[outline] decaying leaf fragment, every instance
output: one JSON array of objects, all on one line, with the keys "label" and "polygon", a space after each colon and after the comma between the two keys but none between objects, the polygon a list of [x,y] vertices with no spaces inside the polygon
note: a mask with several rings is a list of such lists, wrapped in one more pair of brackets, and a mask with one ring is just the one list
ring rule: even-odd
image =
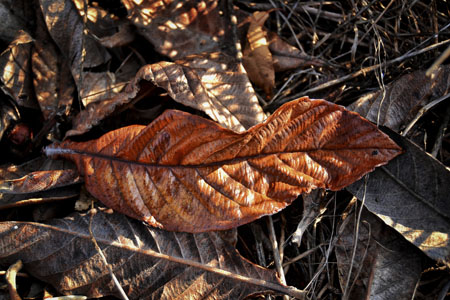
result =
[{"label": "decaying leaf fragment", "polygon": [[[124,87],[124,82],[117,82],[114,74],[107,72],[93,72],[89,70],[106,64],[112,58],[106,49],[99,44],[91,35],[85,33],[85,26],[83,18],[77,8],[76,4],[82,5],[81,1],[76,2],[61,0],[54,1],[40,0],[40,5],[45,21],[48,32],[63,54],[66,61],[69,65],[70,69],[79,93],[80,98],[84,106],[88,105],[89,103],[106,99],[110,99]],[[86,18],[91,21],[95,20],[91,14]],[[93,12],[88,8],[88,14]]]},{"label": "decaying leaf fragment", "polygon": [[0,209],[4,209],[40,203],[59,201],[76,197],[80,194],[79,189],[80,177],[77,171],[74,167],[71,162],[62,160],[53,160],[42,157],[27,162],[21,165],[14,165],[0,166]]},{"label": "decaying leaf fragment", "polygon": [[306,66],[321,66],[326,65],[324,61],[312,56],[308,55],[297,48],[291,45],[280,38],[276,33],[269,31],[267,35],[268,42],[270,51],[272,55],[273,65],[275,72],[280,72]]},{"label": "decaying leaf fragment", "polygon": [[35,33],[36,39],[31,55],[31,64],[33,75],[33,85],[37,100],[43,116],[46,121],[56,114],[68,114],[73,100],[73,93],[75,89],[75,83],[73,82],[72,75],[68,63],[63,59],[61,59],[61,53],[47,31],[42,14],[37,14],[37,28]]},{"label": "decaying leaf fragment", "polygon": [[4,181],[0,179],[0,192],[10,194],[17,194],[39,192],[63,186],[73,184],[80,182],[79,174],[73,169],[68,169],[66,170],[60,170],[38,171],[30,173],[23,177],[17,179]]},{"label": "decaying leaf fragment", "polygon": [[431,101],[449,93],[450,89],[450,65],[445,65],[440,67],[429,76],[426,76],[426,72],[420,70],[403,76],[386,86],[386,92],[379,90],[362,96],[355,102],[351,104],[348,108],[360,114],[369,120],[378,124],[386,126],[395,131],[401,130],[407,124],[411,121],[421,108]]},{"label": "decaying leaf fragment", "polygon": [[204,52],[215,52],[220,50],[220,45],[228,27],[228,21],[221,11],[220,6],[217,0],[197,1],[182,1],[178,0],[156,1],[138,1],[124,0],[122,1],[128,12],[128,17],[142,35],[153,44],[158,52],[169,57],[174,60],[183,58],[193,54],[198,54]]},{"label": "decaying leaf fragment", "polygon": [[240,134],[222,127],[216,123],[194,115],[174,110],[168,110],[148,126],[133,125],[109,132],[97,140],[79,143],[70,141],[52,145],[46,148],[47,155],[66,158],[74,161],[83,175],[89,192],[108,206],[130,216],[167,230],[198,232],[232,228],[252,221],[264,215],[275,213],[290,204],[299,194],[319,187],[335,190],[341,189],[401,153],[401,149],[372,124],[342,107],[325,101],[301,98],[282,106],[264,122]]},{"label": "decaying leaf fragment", "polygon": [[243,64],[248,74],[250,80],[263,89],[267,96],[271,98],[273,88],[275,85],[275,73],[272,59],[272,55],[269,49],[266,33],[263,26],[269,16],[269,12],[263,12],[257,11],[250,17],[250,24],[247,35],[247,44],[244,50]]},{"label": "decaying leaf fragment", "polygon": [[2,90],[14,99],[18,105],[28,107],[35,108],[36,104],[32,101],[32,96],[30,64],[30,54],[33,43],[33,39],[27,32],[19,31],[18,35],[15,39],[9,46],[9,47],[0,54],[0,80],[3,85]]}]

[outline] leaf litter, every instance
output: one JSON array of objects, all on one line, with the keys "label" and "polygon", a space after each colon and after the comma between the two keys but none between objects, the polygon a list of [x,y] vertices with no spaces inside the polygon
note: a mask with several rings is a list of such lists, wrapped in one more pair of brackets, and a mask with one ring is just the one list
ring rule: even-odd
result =
[{"label": "leaf litter", "polygon": [[[1,104],[2,136],[2,161],[10,166],[1,168],[2,177],[18,187],[38,170],[47,170],[33,163],[18,175],[15,166],[39,156],[44,146],[67,135],[78,141],[92,140],[127,124],[123,112],[156,111],[153,107],[161,104],[158,93],[183,105],[175,108],[209,117],[226,128],[242,132],[260,123],[283,103],[304,95],[314,98],[324,98],[355,109],[355,100],[369,92],[373,100],[357,103],[372,122],[389,126],[396,131],[407,129],[406,140],[390,134],[406,152],[348,188],[365,206],[363,214],[358,210],[344,219],[351,196],[348,192],[323,191],[314,202],[306,205],[317,205],[320,209],[306,207],[307,215],[302,223],[302,202],[298,201],[273,217],[276,233],[269,229],[270,240],[279,242],[277,255],[263,243],[257,252],[268,259],[268,263],[283,264],[285,276],[289,284],[305,290],[311,298],[341,299],[344,293],[351,298],[363,294],[375,299],[387,296],[398,299],[419,299],[435,298],[446,294],[445,283],[448,265],[448,248],[445,186],[450,158],[447,117],[448,67],[442,64],[435,77],[424,77],[425,72],[448,46],[446,9],[439,2],[430,4],[423,1],[362,4],[358,1],[335,3],[287,3],[275,0],[265,3],[251,3],[247,1],[179,1],[151,2],[119,1],[107,4],[81,1],[43,1],[16,3],[13,10],[0,9],[6,23],[0,34],[2,52],[12,48],[20,30],[32,37],[21,57],[10,57],[9,74],[18,74],[14,92],[4,85]],[[39,208],[53,210],[59,206],[48,201],[83,197],[78,184],[58,186],[57,173],[46,177],[44,172],[42,185],[24,185],[30,193],[1,193],[2,199],[7,200],[2,221],[29,220]],[[260,88],[273,87],[273,92],[253,89],[238,52],[246,48],[249,25],[243,22],[256,11],[271,13],[262,27],[276,73],[274,83]],[[127,286],[128,280],[113,284],[103,260],[101,270],[72,264],[79,273],[74,277],[56,275],[48,280],[62,293],[59,283],[99,275],[110,283],[104,288],[114,295],[117,285]],[[248,225],[239,226],[239,252],[255,262],[256,243],[247,232]],[[183,293],[187,299],[210,284],[182,276],[178,283],[191,287]],[[248,290],[247,285],[225,285],[231,299],[268,289]],[[147,281],[153,273],[132,273],[127,278]],[[288,239],[300,222],[303,226],[295,244]],[[33,219],[56,222],[63,212],[44,214],[50,217]],[[408,270],[408,280],[396,281],[398,270]],[[154,291],[168,290],[172,285],[157,281]],[[43,46],[40,32],[49,32],[51,38]],[[25,296],[27,289],[19,279],[17,292]],[[108,265],[116,255],[128,255],[119,251],[105,257]],[[136,265],[132,258],[116,275]],[[165,82],[155,69],[159,63],[161,74],[170,69]],[[410,253],[416,249],[414,261],[407,261],[404,253]],[[45,15],[45,25],[36,21],[36,13]],[[210,296],[224,295],[221,284]],[[48,225],[27,223],[27,230]],[[6,268],[18,259],[14,257],[2,263]],[[14,16],[23,14],[31,22],[25,23]],[[134,234],[124,233],[120,238],[132,240]],[[16,143],[24,131],[27,142]],[[431,151],[437,160],[428,158],[424,151]],[[170,277],[174,268],[159,273]],[[204,234],[182,234],[191,239]],[[410,145],[408,139],[415,141],[421,148]],[[63,165],[59,170],[63,172],[72,168]],[[385,286],[379,274],[390,281]],[[415,220],[404,223],[412,213]],[[146,228],[135,222],[138,231]],[[349,263],[354,267],[349,276]],[[96,288],[95,282],[86,286]],[[378,203],[381,198],[387,207]],[[28,62],[25,72],[21,67]],[[82,230],[87,234],[89,225]]]}]

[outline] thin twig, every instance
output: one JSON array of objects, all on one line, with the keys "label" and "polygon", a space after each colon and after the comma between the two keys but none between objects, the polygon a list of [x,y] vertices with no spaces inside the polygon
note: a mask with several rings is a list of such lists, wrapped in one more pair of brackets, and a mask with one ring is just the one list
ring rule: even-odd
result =
[{"label": "thin twig", "polygon": [[319,91],[342,83],[348,80],[364,75],[377,69],[381,67],[385,67],[402,61],[435,49],[443,45],[450,43],[450,38],[439,43],[431,45],[422,49],[416,51],[410,52],[391,60],[378,64],[373,65],[362,69],[358,71],[327,82],[320,85],[298,93],[293,95],[288,99],[276,103],[280,105],[310,93]]},{"label": "thin twig", "polygon": [[[120,295],[123,300],[129,300],[129,299],[119,282],[113,271],[112,267],[108,262],[103,252],[99,246],[94,236],[92,229],[92,223],[95,212],[94,208],[92,207],[90,214],[89,231],[91,239],[94,245],[96,250],[99,254],[102,260],[105,264],[112,279]],[[92,205],[93,207],[93,203],[92,201]]]},{"label": "thin twig", "polygon": [[308,5],[301,5],[298,9],[304,10],[306,12],[317,15],[320,17],[325,18],[325,19],[337,22],[342,22],[343,19],[344,21],[344,17],[342,15],[332,12],[321,10],[318,9],[310,6]]},{"label": "thin twig", "polygon": [[[276,238],[273,222],[272,216],[268,216],[267,220],[268,220],[269,237],[271,242],[274,258],[275,266],[279,276],[281,283],[286,285],[286,281],[284,271],[282,266],[282,262],[280,256],[277,239]],[[285,300],[289,299],[288,297],[284,297]]]},{"label": "thin twig", "polygon": [[327,245],[326,243],[322,243],[306,251],[284,263],[283,266],[284,267],[296,262],[299,260],[303,259],[303,258],[308,256],[316,251],[316,250],[325,245]]},{"label": "thin twig", "polygon": [[263,245],[263,235],[261,227],[256,223],[252,222],[251,224],[250,222],[250,227],[253,234],[255,240],[255,244],[256,256],[258,264],[264,267],[267,267],[266,260],[266,258]]},{"label": "thin twig", "polygon": [[353,265],[355,259],[356,253],[356,249],[358,244],[359,234],[359,228],[362,212],[364,206],[366,194],[368,175],[366,175],[364,179],[364,191],[359,212],[358,211],[355,227],[355,233],[353,241],[353,247],[351,261],[348,272],[348,274],[344,290],[343,297],[344,300],[348,299],[350,293],[353,286],[353,284],[352,284],[350,289],[348,289],[349,284],[350,282]]},{"label": "thin twig", "polygon": [[430,66],[426,72],[426,76],[430,76],[450,55],[450,46],[448,46],[444,52],[440,55],[438,59],[436,59],[434,63]]},{"label": "thin twig", "polygon": [[441,150],[443,137],[445,136],[445,132],[450,121],[450,104],[447,108],[444,118],[442,122],[438,131],[437,136],[435,143],[431,152],[432,157],[437,157],[438,152]]},{"label": "thin twig", "polygon": [[[305,288],[304,291],[310,290],[312,286],[312,285],[320,275],[326,266],[327,262],[328,264],[328,259],[334,249],[335,246],[342,233],[348,224],[350,219],[351,218],[344,218],[340,226],[339,231],[336,235],[331,237],[328,244],[328,249],[327,247],[325,255],[324,257],[320,263],[314,275],[308,284]],[[349,208],[352,204],[352,201],[349,205]]]},{"label": "thin twig", "polygon": [[[276,10],[277,16],[281,16],[281,17],[285,22],[291,32],[294,39],[299,50],[303,53],[305,53],[305,52],[301,44],[297,38],[295,32],[292,27],[288,20],[284,14]],[[271,4],[272,4],[274,8],[278,8],[276,4],[271,0],[269,0]]]},{"label": "thin twig", "polygon": [[429,103],[420,109],[419,111],[413,120],[406,126],[405,130],[401,133],[403,135],[401,136],[406,136],[411,129],[415,124],[424,114],[435,106],[442,102],[450,97],[450,94],[447,94]]}]

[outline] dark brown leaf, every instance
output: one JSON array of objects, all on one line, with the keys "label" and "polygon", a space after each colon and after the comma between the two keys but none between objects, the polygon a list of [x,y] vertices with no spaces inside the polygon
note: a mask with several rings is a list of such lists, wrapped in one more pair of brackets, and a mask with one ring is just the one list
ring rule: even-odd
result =
[{"label": "dark brown leaf", "polygon": [[113,113],[118,106],[128,103],[134,99],[141,90],[141,81],[145,80],[166,90],[175,101],[202,111],[224,126],[237,131],[242,131],[264,120],[265,116],[259,104],[253,89],[241,64],[231,57],[220,53],[211,53],[209,54],[193,55],[185,59],[174,62],[161,62],[142,67],[132,82],[126,87],[125,91],[111,99],[90,105],[78,115],[74,123],[74,128],[68,132],[66,136],[71,136],[84,133],[103,119]]},{"label": "dark brown leaf", "polygon": [[31,63],[33,75],[33,84],[36,97],[42,112],[44,119],[47,120],[53,115],[59,114],[68,114],[70,108],[74,97],[75,85],[73,81],[71,72],[67,62],[63,59],[59,50],[49,35],[44,22],[42,14],[38,13],[37,18],[36,40],[34,42],[34,46],[32,50],[32,56]]},{"label": "dark brown leaf", "polygon": [[173,59],[180,59],[193,54],[198,54],[204,52],[216,52],[220,50],[220,41],[225,34],[229,21],[220,11],[219,5],[217,0],[198,1],[181,1],[177,0],[161,1],[148,0],[140,1],[122,0],[123,3],[128,11],[128,17],[137,28],[142,35],[153,44],[158,52]]},{"label": "dark brown leaf", "polygon": [[364,199],[365,206],[384,221],[388,225],[400,232],[406,239],[415,245],[431,258],[449,263],[450,259],[450,207],[449,203],[450,187],[450,170],[411,142],[395,133],[390,133],[391,138],[407,152],[392,161],[386,166],[377,170],[369,175],[369,179],[366,186],[363,179],[346,188],[359,199]]},{"label": "dark brown leaf", "polygon": [[109,207],[158,227],[170,230],[196,232],[232,228],[254,220],[264,215],[275,213],[291,203],[299,194],[319,187],[338,190],[350,184],[377,166],[382,165],[400,153],[401,149],[372,124],[340,106],[325,101],[301,98],[284,105],[263,123],[241,133],[226,129],[214,122],[179,111],[167,111],[146,127],[135,125],[113,131],[94,141],[79,143],[68,141],[45,148],[47,155],[64,157],[74,161],[85,178],[87,189]]},{"label": "dark brown leaf", "polygon": [[[4,0],[0,2],[0,17],[2,21],[2,26],[0,26],[0,40],[8,44],[12,42],[19,34],[20,31],[26,28],[25,24],[27,19],[24,17],[24,12],[28,3],[28,0],[15,1],[17,0]],[[27,13],[25,16],[28,16]]]},{"label": "dark brown leaf", "polygon": [[108,62],[109,56],[106,51],[89,36],[83,33],[83,21],[75,5],[72,1],[60,0],[54,1],[40,0],[40,4],[49,33],[60,49],[62,53],[66,58],[70,65],[77,86],[81,86],[81,79],[83,68],[92,68]]},{"label": "dark brown leaf", "polygon": [[91,297],[100,297],[110,295],[119,295],[105,263],[94,246],[89,230],[91,228],[94,237],[122,287],[130,299],[241,299],[251,294],[272,290],[288,294],[299,299],[305,298],[302,291],[281,284],[273,271],[262,268],[241,257],[234,247],[226,243],[214,232],[198,234],[174,233],[148,227],[141,223],[116,213],[100,210],[94,214],[91,223],[89,215],[74,214],[65,219],[53,219],[48,225],[36,223],[16,222],[0,222],[0,261],[2,265],[8,265],[20,258],[27,272],[40,279],[51,284],[63,294],[79,294]]},{"label": "dark brown leaf", "polygon": [[91,102],[111,98],[116,92],[124,87],[124,83],[117,83],[114,74],[107,72],[98,72],[96,73],[84,70],[86,69],[98,67],[109,61],[111,57],[107,51],[89,35],[84,34],[85,28],[82,17],[79,12],[73,1],[59,0],[55,1],[41,0],[40,4],[49,33],[59,48],[70,68],[73,77],[77,86],[82,103],[86,106]]},{"label": "dark brown leaf", "polygon": [[355,232],[356,220],[356,211],[345,217],[351,219],[340,234],[336,247],[336,255],[339,271],[339,280],[343,291],[350,300],[371,299],[376,300],[389,299],[408,300],[412,299],[422,271],[422,254],[393,230],[387,226],[373,214],[363,208],[359,226],[359,231]]},{"label": "dark brown leaf", "polygon": [[352,104],[348,108],[360,114],[375,123],[386,126],[395,131],[399,131],[412,120],[420,109],[429,102],[449,93],[450,89],[450,66],[441,66],[430,76],[426,76],[425,71],[417,71],[403,76],[386,86],[386,92],[378,91],[364,95],[357,101]]},{"label": "dark brown leaf", "polygon": [[0,56],[0,79],[4,85],[2,88],[4,92],[13,98],[18,105],[31,108],[36,108],[37,106],[32,100],[31,73],[30,63],[31,49],[33,42],[32,37],[26,32],[20,31],[18,36],[16,38]]}]

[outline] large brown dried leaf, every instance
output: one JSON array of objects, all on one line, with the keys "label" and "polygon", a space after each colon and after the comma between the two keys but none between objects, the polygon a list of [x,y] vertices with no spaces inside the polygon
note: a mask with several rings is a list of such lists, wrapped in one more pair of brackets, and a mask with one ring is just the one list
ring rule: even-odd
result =
[{"label": "large brown dried leaf", "polygon": [[434,72],[430,76],[426,76],[425,71],[417,71],[403,76],[394,82],[387,85],[385,93],[382,91],[378,91],[364,95],[357,101],[352,104],[348,108],[360,114],[375,123],[386,126],[397,132],[412,120],[421,108],[429,102],[449,93],[450,89],[450,66],[441,66]]},{"label": "large brown dried leaf", "polygon": [[73,160],[85,178],[86,185],[90,193],[110,207],[155,226],[170,230],[194,232],[232,228],[280,210],[292,202],[299,194],[319,187],[338,190],[350,184],[377,166],[384,164],[400,153],[401,149],[372,124],[340,106],[321,100],[302,98],[284,105],[263,123],[241,133],[226,129],[214,122],[179,111],[167,111],[146,127],[136,125],[122,128],[107,134],[97,140],[81,143],[66,141],[59,145],[50,146],[45,150],[48,155],[57,155]]},{"label": "large brown dried leaf", "polygon": [[15,222],[0,223],[0,261],[2,265],[8,265],[20,258],[23,262],[25,269],[32,275],[51,284],[61,293],[85,295],[89,297],[100,297],[108,295],[120,296],[109,274],[107,266],[95,248],[89,231],[90,227],[97,242],[122,287],[130,299],[241,299],[251,294],[271,290],[280,291],[300,299],[304,298],[301,291],[281,285],[274,272],[260,267],[246,260],[229,244],[224,242],[216,232],[197,234],[174,233],[148,227],[141,223],[116,213],[97,211],[90,222],[90,215],[75,214],[65,219],[51,221],[48,225],[35,223]]},{"label": "large brown dried leaf", "polygon": [[[363,208],[358,232],[355,231],[357,213],[354,212],[346,217],[351,219],[340,234],[336,244],[336,255],[339,271],[339,279],[343,292],[347,294],[349,300],[371,299],[376,300],[389,299],[408,300],[412,298],[422,271],[422,254],[393,230],[387,226],[373,214]],[[349,270],[351,273],[349,278]]]},{"label": "large brown dried leaf", "polygon": [[264,120],[265,116],[259,104],[253,89],[242,66],[231,57],[220,53],[209,53],[211,54],[193,55],[185,59],[174,62],[161,62],[142,67],[134,79],[126,88],[124,92],[109,100],[91,104],[78,115],[74,123],[74,128],[68,132],[66,136],[82,134],[98,123],[103,119],[113,113],[118,106],[128,103],[134,99],[141,90],[141,81],[146,80],[159,87],[164,88],[174,100],[187,106],[203,111],[222,125],[237,131],[242,131]]},{"label": "large brown dried leaf", "polygon": [[418,247],[428,256],[439,261],[450,262],[450,207],[449,203],[450,187],[450,171],[438,161],[411,142],[391,132],[390,136],[407,152],[392,161],[386,166],[377,170],[369,175],[369,179],[366,186],[363,179],[346,188],[359,199],[364,199],[365,206],[379,217],[388,225],[400,232],[406,239]]}]

